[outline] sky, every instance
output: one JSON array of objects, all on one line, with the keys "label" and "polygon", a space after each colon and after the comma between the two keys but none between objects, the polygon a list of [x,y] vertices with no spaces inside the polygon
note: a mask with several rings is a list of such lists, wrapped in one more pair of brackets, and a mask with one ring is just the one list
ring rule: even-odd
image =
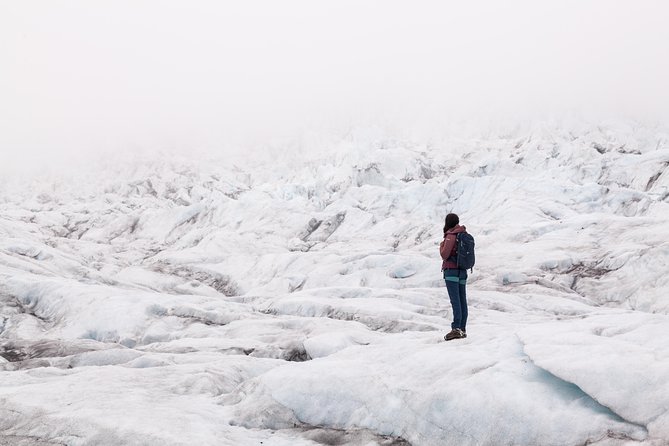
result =
[{"label": "sky", "polygon": [[568,114],[667,121],[669,114],[669,4],[664,1],[392,1],[219,1],[127,0],[73,1],[0,0],[0,162],[4,165],[73,159],[93,154],[151,150],[243,150],[307,134],[342,135],[354,128],[377,128],[384,135],[418,137],[467,119],[531,119]]}]

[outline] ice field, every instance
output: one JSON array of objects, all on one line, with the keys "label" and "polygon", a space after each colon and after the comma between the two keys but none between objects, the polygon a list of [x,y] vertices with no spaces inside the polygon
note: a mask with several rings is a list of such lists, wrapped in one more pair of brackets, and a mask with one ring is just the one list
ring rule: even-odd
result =
[{"label": "ice field", "polygon": [[[0,181],[0,445],[654,445],[669,445],[669,131],[662,127],[616,123],[568,128],[544,124],[511,132],[455,138],[429,144],[348,141],[275,150],[263,157],[162,157],[120,161],[61,175],[5,175]],[[468,283],[469,313],[468,338],[445,343],[442,336],[450,330],[451,310],[441,273],[438,249],[445,214],[455,211],[477,242],[477,263]]]}]

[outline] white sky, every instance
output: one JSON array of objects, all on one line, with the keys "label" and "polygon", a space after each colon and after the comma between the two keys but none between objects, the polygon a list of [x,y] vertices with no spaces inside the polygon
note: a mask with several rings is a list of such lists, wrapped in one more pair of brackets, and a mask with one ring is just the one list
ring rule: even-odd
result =
[{"label": "white sky", "polygon": [[440,126],[451,119],[477,115],[535,117],[569,112],[664,119],[669,115],[669,1],[408,1],[285,1],[103,1],[56,1],[0,0],[0,162],[73,156],[91,152],[148,149],[220,148],[233,144],[249,145],[306,132],[340,131],[348,127],[377,125],[396,131]]}]

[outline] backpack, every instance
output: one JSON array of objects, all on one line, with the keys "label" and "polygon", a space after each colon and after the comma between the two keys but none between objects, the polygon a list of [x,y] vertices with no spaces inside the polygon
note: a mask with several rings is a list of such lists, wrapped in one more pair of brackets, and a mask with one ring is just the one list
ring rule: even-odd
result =
[{"label": "backpack", "polygon": [[475,241],[472,235],[466,232],[456,234],[456,262],[459,269],[473,269],[475,262]]}]

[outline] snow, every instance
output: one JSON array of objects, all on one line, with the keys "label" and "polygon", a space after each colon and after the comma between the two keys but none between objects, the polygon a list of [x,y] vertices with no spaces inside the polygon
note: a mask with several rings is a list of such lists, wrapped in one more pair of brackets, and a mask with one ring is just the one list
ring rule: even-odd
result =
[{"label": "snow", "polygon": [[[397,141],[353,142],[250,159],[207,158],[128,161],[66,177],[6,178],[0,190],[0,443],[91,445],[95,444],[434,445],[546,444],[661,445],[669,441],[669,311],[668,291],[669,137],[663,128],[620,123],[570,128],[546,125],[504,134],[441,141],[428,146]],[[451,309],[441,275],[438,250],[445,213],[455,211],[476,239],[477,263],[469,280],[470,316],[466,339],[446,343],[442,337],[450,328]]]}]

